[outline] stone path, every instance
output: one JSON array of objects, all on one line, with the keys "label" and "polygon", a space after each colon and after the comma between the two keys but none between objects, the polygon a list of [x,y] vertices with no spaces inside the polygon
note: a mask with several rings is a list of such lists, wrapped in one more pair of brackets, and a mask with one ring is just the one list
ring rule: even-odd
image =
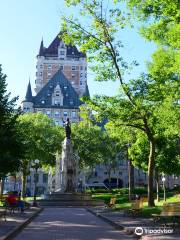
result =
[{"label": "stone path", "polygon": [[43,212],[40,213],[38,217],[31,222],[20,234],[13,239],[18,240],[62,240],[60,239],[67,240],[113,240],[120,239],[124,240],[128,239],[132,239],[132,236],[128,236],[125,232],[116,230],[111,226],[82,208],[45,208]]}]

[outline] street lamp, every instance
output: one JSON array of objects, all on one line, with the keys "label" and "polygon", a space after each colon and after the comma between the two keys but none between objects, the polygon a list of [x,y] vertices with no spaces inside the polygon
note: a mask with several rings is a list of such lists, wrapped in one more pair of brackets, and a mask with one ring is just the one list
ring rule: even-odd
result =
[{"label": "street lamp", "polygon": [[34,169],[35,169],[34,185],[34,193],[33,206],[36,207],[37,205],[36,199],[37,193],[37,171],[40,165],[39,164],[39,160],[37,159],[35,159],[33,164],[30,166]]},{"label": "street lamp", "polygon": [[165,182],[166,180],[164,175],[163,174],[162,180],[163,184],[164,198],[164,203],[166,200],[166,195]]}]

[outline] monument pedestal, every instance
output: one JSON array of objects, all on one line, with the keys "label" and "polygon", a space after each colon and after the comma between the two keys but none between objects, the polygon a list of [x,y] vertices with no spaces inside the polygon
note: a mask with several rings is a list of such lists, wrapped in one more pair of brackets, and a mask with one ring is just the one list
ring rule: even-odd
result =
[{"label": "monument pedestal", "polygon": [[93,200],[90,194],[76,193],[66,193],[54,192],[50,194],[47,194],[45,199],[39,200],[38,199],[38,203],[42,206],[47,207],[69,207],[79,207],[98,206],[102,206],[104,205],[104,201],[102,200]]},{"label": "monument pedestal", "polygon": [[59,192],[63,193],[67,192],[68,193],[75,193],[77,188],[77,163],[73,153],[73,149],[72,147],[71,140],[66,138],[64,139],[62,146],[62,155],[60,156],[57,155],[56,158],[56,167],[55,186],[55,192]]}]

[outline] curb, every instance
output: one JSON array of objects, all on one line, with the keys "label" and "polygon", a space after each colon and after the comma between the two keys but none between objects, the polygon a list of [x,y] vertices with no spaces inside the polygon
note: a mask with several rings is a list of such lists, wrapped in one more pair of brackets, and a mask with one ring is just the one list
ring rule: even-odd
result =
[{"label": "curb", "polygon": [[117,224],[109,219],[105,217],[98,213],[96,213],[92,210],[90,209],[86,209],[87,211],[96,216],[100,218],[111,225],[112,226],[116,229],[121,230],[125,230],[124,226]]},{"label": "curb", "polygon": [[87,211],[94,215],[98,217],[109,224],[115,228],[115,229],[123,231],[121,230],[123,230],[128,234],[126,235],[130,235],[134,237],[134,239],[137,238],[135,239],[140,239],[137,235],[133,233],[128,231],[127,228],[114,222],[108,218],[104,216],[99,213],[97,213],[90,209],[86,209]]},{"label": "curb", "polygon": [[23,223],[16,227],[12,230],[5,236],[4,237],[0,237],[0,240],[10,240],[14,238],[12,237],[14,237],[28,225],[37,215],[43,211],[43,208],[40,208],[39,210],[35,212],[32,216],[25,220]]}]

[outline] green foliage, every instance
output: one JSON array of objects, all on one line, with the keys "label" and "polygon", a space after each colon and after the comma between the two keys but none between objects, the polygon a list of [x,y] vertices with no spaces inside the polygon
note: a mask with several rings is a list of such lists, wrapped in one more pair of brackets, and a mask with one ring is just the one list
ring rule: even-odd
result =
[{"label": "green foliage", "polygon": [[37,159],[39,159],[42,165],[54,165],[55,161],[55,155],[57,151],[61,151],[61,143],[64,137],[64,135],[63,137],[64,132],[63,128],[59,126],[55,126],[52,119],[41,113],[28,113],[19,117],[18,121],[19,123],[19,130],[21,133],[22,138],[23,136],[23,144],[26,150],[23,162],[28,161],[28,162]]},{"label": "green foliage", "polygon": [[18,169],[20,162],[20,158],[22,157],[23,151],[21,137],[17,129],[17,122],[16,120],[20,113],[20,111],[16,109],[15,111],[15,109],[17,97],[15,98],[10,99],[10,93],[7,93],[6,86],[7,86],[6,81],[6,74],[5,76],[2,72],[1,64],[0,66],[0,178],[5,176],[6,174],[11,173],[18,170]]},{"label": "green foliage", "polygon": [[[126,130],[128,128],[134,129],[135,138],[131,133],[126,135],[125,143],[129,137],[134,144],[131,148],[131,153],[134,157],[134,162],[146,169],[147,157],[148,154],[148,173],[149,205],[153,206],[153,175],[154,167],[164,167],[158,162],[164,160],[161,156],[159,144],[159,160],[155,159],[156,153],[160,139],[170,135],[174,130],[173,137],[174,140],[179,136],[174,133],[178,130],[173,124],[177,125],[179,111],[177,86],[179,78],[179,63],[178,59],[179,53],[177,49],[178,46],[179,18],[178,4],[176,0],[171,6],[168,0],[162,0],[158,1],[148,0],[143,1],[137,0],[125,0],[129,7],[148,24],[141,31],[146,38],[154,41],[161,45],[157,52],[153,56],[153,61],[148,65],[149,70],[149,74],[142,74],[138,79],[133,79],[127,83],[123,78],[123,74],[130,66],[122,58],[121,50],[122,44],[119,38],[119,30],[125,27],[129,22],[129,15],[121,11],[120,1],[111,1],[109,5],[106,5],[107,2],[97,1],[67,1],[69,6],[74,5],[80,9],[80,18],[78,19],[64,17],[64,23],[63,27],[64,35],[64,41],[79,45],[81,50],[88,54],[88,59],[91,64],[91,68],[96,75],[96,80],[119,80],[122,93],[117,97],[96,96],[91,100],[85,100],[90,110],[95,111],[96,119],[107,119],[114,127]],[[174,123],[165,118],[168,114],[173,115],[175,112]],[[171,152],[172,148],[167,146],[170,138],[165,139],[167,153]],[[165,154],[166,162],[168,161],[168,154]],[[88,23],[82,20],[86,16]],[[170,162],[173,166],[174,157]],[[165,106],[168,102],[168,108]],[[103,6],[107,6],[106,10]]]}]

